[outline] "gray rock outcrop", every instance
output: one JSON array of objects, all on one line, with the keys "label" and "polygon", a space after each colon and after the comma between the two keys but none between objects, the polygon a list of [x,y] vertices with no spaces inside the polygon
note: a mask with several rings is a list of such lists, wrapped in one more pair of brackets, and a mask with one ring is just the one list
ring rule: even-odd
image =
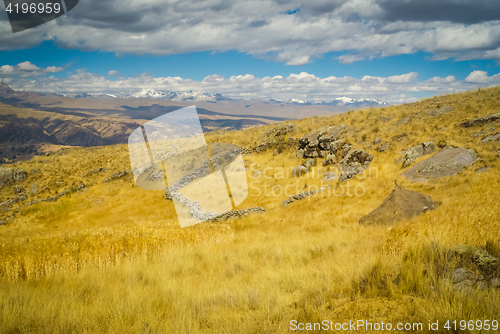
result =
[{"label": "gray rock outcrop", "polygon": [[450,146],[444,148],[431,157],[420,162],[404,172],[402,174],[405,178],[413,182],[423,182],[428,181],[429,178],[437,178],[446,177],[458,174],[464,167],[474,163],[477,159],[475,150],[471,149],[448,147]]},{"label": "gray rock outcrop", "polygon": [[432,142],[425,142],[420,145],[417,145],[413,146],[406,151],[405,155],[405,159],[403,163],[403,168],[406,168],[419,158],[425,155],[426,155],[430,154],[434,152],[436,148],[435,144],[431,141]]},{"label": "gray rock outcrop", "polygon": [[500,113],[494,113],[487,115],[473,119],[463,122],[460,125],[463,127],[469,127],[480,126],[500,119]]}]

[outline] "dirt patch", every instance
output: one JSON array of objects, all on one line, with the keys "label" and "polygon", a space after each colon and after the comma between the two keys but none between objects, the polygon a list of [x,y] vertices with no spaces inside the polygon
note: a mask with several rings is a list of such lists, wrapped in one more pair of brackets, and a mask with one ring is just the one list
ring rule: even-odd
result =
[{"label": "dirt patch", "polygon": [[361,217],[359,223],[364,225],[389,224],[400,221],[408,220],[423,213],[436,208],[438,204],[431,199],[433,198],[418,192],[407,190],[396,184],[396,188],[382,203],[379,207],[366,216]]},{"label": "dirt patch", "polygon": [[450,176],[458,174],[464,167],[473,163],[477,160],[476,153],[474,149],[456,148],[448,146],[444,148],[433,156],[420,162],[401,174],[407,179],[413,182],[423,182],[428,181],[429,178],[437,178]]}]

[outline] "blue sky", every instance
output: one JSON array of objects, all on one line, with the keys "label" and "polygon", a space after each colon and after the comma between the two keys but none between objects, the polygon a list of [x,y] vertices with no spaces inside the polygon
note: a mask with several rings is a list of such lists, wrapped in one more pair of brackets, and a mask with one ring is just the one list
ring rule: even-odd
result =
[{"label": "blue sky", "polygon": [[[199,90],[242,98],[292,98],[326,100],[345,95],[356,98],[374,97],[396,103],[418,98],[500,84],[500,13],[500,4],[491,1],[447,0],[440,2],[425,0],[412,0],[402,3],[395,0],[342,0],[336,1],[312,0],[307,2],[278,0],[266,2],[250,1],[211,0],[202,3],[191,0],[180,1],[136,0],[100,2],[96,0],[89,0],[80,3],[66,15],[36,28],[14,34],[9,30],[5,13],[0,14],[0,79],[19,89],[52,92],[68,92],[101,91],[115,94],[149,88],[160,90]],[[367,80],[366,76],[378,78]]]}]

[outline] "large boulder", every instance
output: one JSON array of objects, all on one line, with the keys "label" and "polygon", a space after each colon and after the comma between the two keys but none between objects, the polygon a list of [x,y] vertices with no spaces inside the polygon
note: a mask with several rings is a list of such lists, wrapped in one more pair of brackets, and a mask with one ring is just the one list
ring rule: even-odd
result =
[{"label": "large boulder", "polygon": [[18,168],[13,171],[13,177],[14,181],[21,181],[25,179],[26,179],[27,175],[26,171]]},{"label": "large boulder", "polygon": [[390,224],[399,221],[409,220],[413,217],[434,209],[437,207],[437,202],[434,202],[431,197],[414,191],[407,190],[396,184],[396,189],[386,198],[384,200],[381,205],[369,214],[362,217],[359,221],[360,224],[368,225],[379,224]]},{"label": "large boulder", "polygon": [[420,162],[401,174],[407,179],[413,182],[423,182],[428,181],[429,178],[435,178],[446,177],[458,174],[464,167],[473,163],[477,160],[476,154],[475,150],[471,149],[450,147],[448,146],[429,158]]}]

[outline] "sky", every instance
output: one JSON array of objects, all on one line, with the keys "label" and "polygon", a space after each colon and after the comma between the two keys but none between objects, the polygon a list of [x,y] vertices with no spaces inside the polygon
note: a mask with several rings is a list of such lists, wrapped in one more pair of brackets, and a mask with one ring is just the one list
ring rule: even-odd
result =
[{"label": "sky", "polygon": [[77,6],[65,15],[43,25],[17,33],[12,32],[6,12],[0,10],[0,79],[15,89],[40,92],[129,94],[147,88],[163,91],[200,91],[234,98],[291,99],[327,101],[343,96],[359,99],[373,98],[396,104],[414,101],[420,98],[469,90],[500,84],[500,0],[310,0],[306,1],[278,0],[261,1],[197,0],[164,1],[158,0],[80,0]]}]

